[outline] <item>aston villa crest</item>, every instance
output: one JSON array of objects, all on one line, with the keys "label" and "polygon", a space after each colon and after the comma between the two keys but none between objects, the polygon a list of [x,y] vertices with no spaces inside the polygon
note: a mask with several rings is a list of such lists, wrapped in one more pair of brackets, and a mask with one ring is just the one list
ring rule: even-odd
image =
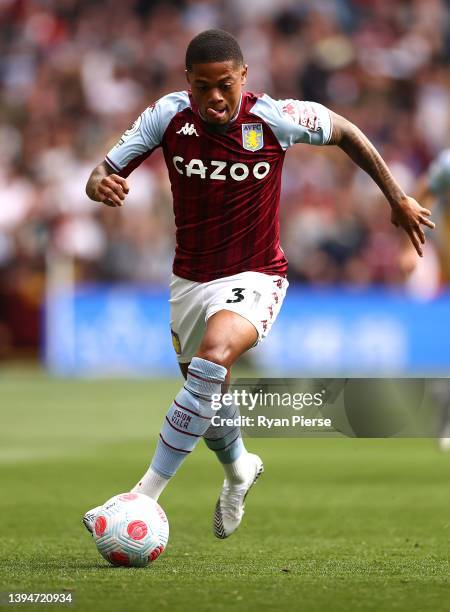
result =
[{"label": "aston villa crest", "polygon": [[171,329],[172,341],[173,346],[176,353],[176,354],[180,356],[182,352],[181,347],[181,343],[179,337],[179,335]]},{"label": "aston villa crest", "polygon": [[263,148],[264,143],[263,136],[263,127],[261,123],[253,123],[249,124],[242,124],[242,142],[244,149],[251,151],[257,151]]}]

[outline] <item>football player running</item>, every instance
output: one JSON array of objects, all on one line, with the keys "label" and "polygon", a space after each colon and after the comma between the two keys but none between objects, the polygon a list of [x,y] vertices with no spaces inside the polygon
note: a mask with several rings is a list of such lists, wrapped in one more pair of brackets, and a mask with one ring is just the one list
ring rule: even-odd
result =
[{"label": "football player running", "polygon": [[[439,293],[444,285],[450,283],[450,244],[449,240],[450,218],[450,149],[443,149],[431,163],[428,169],[419,179],[417,185],[417,197],[431,208],[434,216],[438,221],[439,230],[434,233],[433,244],[440,271],[437,279],[427,288],[426,297],[431,300]],[[436,405],[438,414],[437,433],[439,448],[444,451],[450,451],[450,378],[440,378],[431,382],[431,392]],[[405,275],[408,285],[413,289],[417,286],[423,287],[423,277],[426,273],[426,259],[431,257],[432,253],[425,253],[425,262],[417,265],[418,261],[410,244],[406,244],[401,254],[401,268]]]},{"label": "football player running", "polygon": [[[208,30],[195,37],[188,46],[186,54],[186,75],[190,90],[167,94],[146,109],[91,174],[85,190],[91,199],[113,207],[122,207],[129,191],[126,177],[158,147],[162,147],[172,188],[176,230],[176,248],[170,291],[171,332],[180,367],[186,381],[168,410],[150,467],[132,490],[157,499],[183,462],[203,437],[224,467],[225,479],[214,511],[213,528],[218,539],[230,536],[242,522],[246,494],[263,470],[262,459],[246,450],[238,427],[212,426],[212,399],[229,380],[231,369],[239,357],[266,337],[280,310],[287,288],[287,262],[279,240],[279,207],[282,166],[286,150],[295,144],[338,146],[377,183],[389,204],[392,223],[405,231],[416,252],[421,256],[425,227],[433,227],[429,211],[403,192],[374,146],[355,125],[320,104],[296,100],[276,100],[265,94],[259,95],[243,91],[248,69],[236,38],[221,30]],[[95,508],[85,514],[84,524],[92,532]],[[222,417],[234,417],[238,406],[221,407]]]}]

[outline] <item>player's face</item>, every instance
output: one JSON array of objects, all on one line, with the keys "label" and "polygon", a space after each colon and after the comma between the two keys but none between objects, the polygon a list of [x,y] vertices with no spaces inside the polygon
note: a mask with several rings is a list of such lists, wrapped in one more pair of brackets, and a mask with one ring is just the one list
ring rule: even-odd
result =
[{"label": "player's face", "polygon": [[191,87],[192,95],[202,117],[209,123],[219,125],[224,125],[232,119],[237,110],[240,100],[242,87],[245,83],[247,74],[247,65],[241,66],[237,65],[232,61],[194,64],[192,70],[187,72],[187,79]]}]

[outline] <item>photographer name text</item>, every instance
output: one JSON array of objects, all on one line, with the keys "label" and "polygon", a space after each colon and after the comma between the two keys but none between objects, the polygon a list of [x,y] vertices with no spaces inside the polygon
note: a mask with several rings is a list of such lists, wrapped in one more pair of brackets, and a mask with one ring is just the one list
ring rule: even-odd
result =
[{"label": "photographer name text", "polygon": [[224,426],[231,427],[262,427],[268,429],[291,427],[302,427],[307,428],[311,427],[324,428],[328,428],[332,426],[331,418],[307,418],[302,415],[294,414],[289,417],[277,418],[271,418],[263,415],[251,416],[245,416],[241,415],[234,418],[224,418],[217,414],[212,417],[212,425],[216,427]]}]

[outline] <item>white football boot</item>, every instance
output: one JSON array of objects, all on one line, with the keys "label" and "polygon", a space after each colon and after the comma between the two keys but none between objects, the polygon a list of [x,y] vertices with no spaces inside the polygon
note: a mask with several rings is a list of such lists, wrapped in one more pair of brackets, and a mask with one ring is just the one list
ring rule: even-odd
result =
[{"label": "white football boot", "polygon": [[231,484],[226,478],[224,482],[221,493],[215,507],[213,530],[216,537],[220,539],[224,539],[230,536],[239,526],[243,518],[245,505],[245,499],[250,489],[264,471],[263,461],[257,455],[248,453],[249,467],[249,475],[247,480],[241,484]]},{"label": "white football boot", "polygon": [[83,518],[83,523],[87,530],[92,534],[93,532],[94,527],[95,517],[101,506],[98,506],[86,512]]}]

